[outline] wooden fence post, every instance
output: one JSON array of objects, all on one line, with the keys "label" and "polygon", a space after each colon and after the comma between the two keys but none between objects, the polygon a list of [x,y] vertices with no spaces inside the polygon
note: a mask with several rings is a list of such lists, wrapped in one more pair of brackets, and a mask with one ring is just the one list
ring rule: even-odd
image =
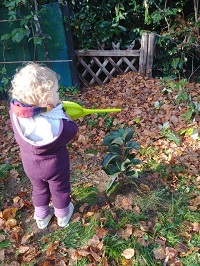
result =
[{"label": "wooden fence post", "polygon": [[149,77],[152,77],[152,73],[153,61],[154,52],[155,44],[155,37],[156,37],[155,33],[151,33],[149,34],[148,47],[147,61],[146,68],[146,73],[145,75]]},{"label": "wooden fence post", "polygon": [[140,53],[139,62],[139,73],[143,75],[146,75],[147,58],[148,52],[148,47],[149,33],[144,33],[142,34],[141,43]]}]

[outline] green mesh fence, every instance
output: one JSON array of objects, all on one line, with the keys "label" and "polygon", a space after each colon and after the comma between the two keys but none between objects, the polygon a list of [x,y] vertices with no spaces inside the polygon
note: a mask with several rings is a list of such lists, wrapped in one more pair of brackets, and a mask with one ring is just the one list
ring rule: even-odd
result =
[{"label": "green mesh fence", "polygon": [[[48,66],[57,73],[60,77],[59,83],[63,86],[67,87],[73,85],[72,80],[70,68],[70,61],[68,61],[68,50],[66,42],[66,37],[63,22],[62,12],[58,3],[54,3],[43,6],[39,19],[43,34],[51,37],[46,39],[46,46],[48,53],[49,63],[45,62],[42,62],[42,64]],[[35,50],[32,41],[27,41],[30,36],[23,39],[20,43],[16,43],[9,39],[5,47],[1,42],[0,45],[0,70],[4,65],[6,68],[6,75],[0,74],[0,86],[2,86],[2,77],[6,78],[11,79],[15,73],[16,69],[23,66],[25,64],[19,61],[46,61],[45,51],[43,45],[37,45]],[[12,23],[6,22],[0,22],[0,36],[12,31],[15,28],[20,28],[20,20],[18,21],[13,21]],[[0,9],[0,20],[3,21],[8,19],[7,10],[3,9]],[[0,98],[5,97],[5,93],[0,92]],[[25,12],[23,13],[26,14],[26,10],[25,10],[21,12]],[[7,62],[7,64],[3,64],[2,62]]]}]

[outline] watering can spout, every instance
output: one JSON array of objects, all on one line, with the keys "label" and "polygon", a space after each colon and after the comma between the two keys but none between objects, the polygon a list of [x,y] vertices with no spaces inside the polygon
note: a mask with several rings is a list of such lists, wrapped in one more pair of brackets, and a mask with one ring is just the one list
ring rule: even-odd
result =
[{"label": "watering can spout", "polygon": [[80,105],[74,102],[68,101],[62,101],[62,105],[64,109],[73,121],[77,119],[85,116],[90,114],[97,113],[114,112],[119,112],[122,110],[119,108],[115,108],[97,109],[90,109],[84,108]]}]

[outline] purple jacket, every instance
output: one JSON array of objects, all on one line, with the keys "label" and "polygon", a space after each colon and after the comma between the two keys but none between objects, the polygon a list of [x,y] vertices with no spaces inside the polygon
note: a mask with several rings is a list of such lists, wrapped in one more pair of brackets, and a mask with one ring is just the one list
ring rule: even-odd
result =
[{"label": "purple jacket", "polygon": [[73,139],[76,134],[78,129],[77,125],[74,121],[70,121],[63,119],[61,120],[60,127],[57,138],[51,142],[47,144],[40,146],[36,144],[34,145],[29,141],[26,140],[22,133],[19,125],[17,119],[13,115],[12,111],[10,111],[10,116],[16,140],[20,147],[22,161],[25,172],[30,179],[39,178],[45,180],[52,180],[55,178],[57,179],[59,175],[69,175],[69,157],[68,152],[66,148],[66,144]]}]

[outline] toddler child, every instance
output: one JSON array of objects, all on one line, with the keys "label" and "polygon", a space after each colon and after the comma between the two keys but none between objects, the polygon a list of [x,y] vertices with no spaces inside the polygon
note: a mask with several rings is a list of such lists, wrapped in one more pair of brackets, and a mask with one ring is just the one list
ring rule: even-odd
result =
[{"label": "toddler child", "polygon": [[[10,116],[16,140],[20,147],[20,151],[23,165],[25,172],[33,186],[32,198],[35,209],[34,218],[39,229],[44,229],[49,223],[54,214],[57,218],[57,222],[59,226],[64,227],[67,225],[74,211],[74,207],[70,199],[70,170],[69,155],[65,145],[74,138],[78,129],[76,123],[63,111],[61,102],[59,98],[58,87],[58,79],[56,73],[48,68],[34,63],[30,63],[17,72],[12,81],[10,112]],[[49,206],[51,197],[53,208]]]}]

